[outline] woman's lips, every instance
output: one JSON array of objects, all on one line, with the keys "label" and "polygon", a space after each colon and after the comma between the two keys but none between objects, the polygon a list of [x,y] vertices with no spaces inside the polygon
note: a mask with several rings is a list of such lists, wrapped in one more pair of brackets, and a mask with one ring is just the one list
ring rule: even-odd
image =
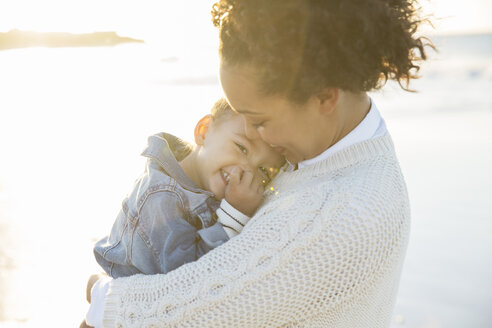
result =
[{"label": "woman's lips", "polygon": [[270,147],[275,151],[281,154],[283,154],[285,150],[285,148],[278,146],[270,144]]}]

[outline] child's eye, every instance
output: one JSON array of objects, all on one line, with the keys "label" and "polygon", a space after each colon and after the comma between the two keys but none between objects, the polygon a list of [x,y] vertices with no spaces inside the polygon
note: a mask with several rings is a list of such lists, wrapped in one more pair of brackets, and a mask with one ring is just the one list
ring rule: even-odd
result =
[{"label": "child's eye", "polygon": [[246,148],[240,144],[239,143],[235,143],[242,153],[246,154],[248,153]]}]

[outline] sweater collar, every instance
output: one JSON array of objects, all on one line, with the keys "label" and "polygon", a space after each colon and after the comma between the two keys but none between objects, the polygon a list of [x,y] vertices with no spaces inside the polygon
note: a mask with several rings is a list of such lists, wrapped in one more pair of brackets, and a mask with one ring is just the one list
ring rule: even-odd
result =
[{"label": "sweater collar", "polygon": [[282,184],[299,183],[299,179],[305,180],[308,177],[312,177],[323,176],[330,173],[379,156],[395,156],[393,143],[390,135],[387,133],[382,136],[377,137],[358,143],[354,144],[335,153],[330,156],[304,168],[293,171],[285,171],[280,173],[273,181],[273,191],[276,185]]}]

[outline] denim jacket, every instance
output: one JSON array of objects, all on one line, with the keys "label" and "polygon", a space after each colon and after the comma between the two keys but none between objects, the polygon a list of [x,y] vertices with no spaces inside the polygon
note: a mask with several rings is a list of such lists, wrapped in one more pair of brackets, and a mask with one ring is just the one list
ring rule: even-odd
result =
[{"label": "denim jacket", "polygon": [[141,273],[146,274],[166,273],[186,263],[196,260],[210,250],[220,245],[229,239],[221,223],[217,221],[215,213],[219,205],[219,201],[215,199],[213,193],[200,189],[185,173],[178,162],[188,155],[191,150],[190,146],[181,140],[169,134],[162,133],[149,137],[147,147],[142,155],[148,158],[144,174],[137,180],[133,190],[122,203],[122,208],[112,228],[110,235],[97,242],[94,249],[96,260],[109,275],[115,278]]}]

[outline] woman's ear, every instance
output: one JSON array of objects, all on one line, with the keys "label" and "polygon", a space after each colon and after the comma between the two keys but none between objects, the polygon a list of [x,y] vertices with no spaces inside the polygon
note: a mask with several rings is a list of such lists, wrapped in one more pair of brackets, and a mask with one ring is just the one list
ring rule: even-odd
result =
[{"label": "woman's ear", "polygon": [[340,89],[336,88],[325,88],[321,90],[321,91],[317,96],[320,106],[320,113],[325,114],[330,114],[333,112],[339,101]]},{"label": "woman's ear", "polygon": [[198,121],[194,131],[195,143],[198,145],[203,145],[205,138],[211,123],[213,119],[211,115],[209,114],[208,114]]}]

